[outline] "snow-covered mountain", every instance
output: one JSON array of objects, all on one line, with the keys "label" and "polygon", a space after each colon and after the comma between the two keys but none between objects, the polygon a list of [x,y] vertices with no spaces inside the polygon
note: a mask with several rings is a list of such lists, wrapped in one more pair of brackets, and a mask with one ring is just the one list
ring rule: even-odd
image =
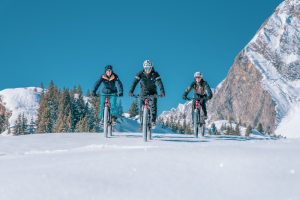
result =
[{"label": "snow-covered mountain", "polygon": [[191,112],[192,108],[192,102],[188,102],[184,104],[179,104],[177,108],[172,108],[171,110],[162,112],[160,116],[159,115],[159,120],[165,122],[166,122],[172,118],[176,122],[178,122],[179,119],[179,121],[182,125],[184,119],[188,123],[190,123],[192,120]]},{"label": "snow-covered mountain", "polygon": [[[300,0],[287,0],[278,6],[274,13],[262,26],[254,37],[244,49],[238,55],[226,78],[219,84],[214,93],[214,97],[208,104],[208,108],[210,121],[216,121],[230,118],[237,122],[241,121],[246,124],[256,127],[261,122],[266,131],[290,137],[300,137],[297,124],[300,118]],[[166,120],[172,116],[178,118],[187,113],[187,119],[190,120],[191,103],[183,105],[179,105],[178,108],[162,113],[161,119]]]},{"label": "snow-covered mountain", "polygon": [[33,87],[29,87],[27,88],[23,88],[7,89],[0,91],[0,95],[7,110],[9,110],[12,114],[9,120],[11,126],[13,126],[19,114],[24,114],[28,121],[32,120],[30,119],[36,120],[37,116],[37,111],[42,90],[41,88]]}]

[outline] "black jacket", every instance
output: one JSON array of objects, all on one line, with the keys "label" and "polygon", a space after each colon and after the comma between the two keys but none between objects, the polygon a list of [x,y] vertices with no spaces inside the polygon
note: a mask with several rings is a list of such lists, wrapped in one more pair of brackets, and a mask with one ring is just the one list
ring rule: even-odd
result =
[{"label": "black jacket", "polygon": [[213,94],[211,89],[207,82],[202,79],[199,84],[195,81],[193,81],[190,85],[185,91],[183,95],[183,96],[187,96],[191,91],[191,90],[195,90],[194,91],[195,96],[206,97],[204,98],[211,99],[213,96]]},{"label": "black jacket", "polygon": [[144,70],[140,71],[136,76],[131,87],[130,92],[131,93],[133,93],[138,83],[139,82],[140,82],[141,88],[141,94],[142,96],[149,95],[153,95],[157,94],[157,88],[156,84],[159,86],[160,90],[160,92],[165,94],[165,92],[164,87],[159,74],[153,68],[153,71],[149,74],[144,73]]},{"label": "black jacket", "polygon": [[99,78],[95,84],[93,91],[93,95],[96,95],[98,89],[102,82],[104,85],[102,92],[104,94],[112,94],[123,93],[123,87],[122,83],[119,79],[117,75],[115,73],[111,73],[113,74],[109,77],[105,74],[104,74]]}]

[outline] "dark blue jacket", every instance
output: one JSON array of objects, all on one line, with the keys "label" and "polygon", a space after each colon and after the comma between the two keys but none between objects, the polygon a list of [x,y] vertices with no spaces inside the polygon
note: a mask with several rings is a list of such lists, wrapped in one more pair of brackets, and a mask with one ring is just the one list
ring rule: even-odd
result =
[{"label": "dark blue jacket", "polygon": [[115,73],[111,73],[113,74],[109,77],[105,74],[104,74],[99,78],[95,84],[93,92],[94,97],[95,96],[99,87],[103,82],[104,85],[102,92],[104,94],[110,94],[108,95],[114,94],[123,93],[123,87],[122,83],[119,79],[117,75]]}]

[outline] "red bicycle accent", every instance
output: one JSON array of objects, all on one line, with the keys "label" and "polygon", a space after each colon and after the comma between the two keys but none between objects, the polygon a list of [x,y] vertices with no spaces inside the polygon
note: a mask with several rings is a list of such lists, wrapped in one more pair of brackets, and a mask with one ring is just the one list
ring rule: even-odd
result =
[{"label": "red bicycle accent", "polygon": [[200,102],[201,101],[197,100],[195,102],[195,107],[196,109],[200,109]]},{"label": "red bicycle accent", "polygon": [[148,98],[145,98],[144,103],[144,108],[150,109],[150,105],[149,100]]},{"label": "red bicycle accent", "polygon": [[106,107],[110,107],[110,98],[107,96],[106,95],[105,101],[105,105]]}]

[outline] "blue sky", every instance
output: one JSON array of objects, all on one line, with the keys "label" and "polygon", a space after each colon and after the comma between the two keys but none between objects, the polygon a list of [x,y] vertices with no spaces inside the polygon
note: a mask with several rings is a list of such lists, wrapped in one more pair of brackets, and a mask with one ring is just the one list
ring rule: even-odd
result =
[{"label": "blue sky", "polygon": [[282,1],[278,0],[217,0],[211,1],[189,0],[182,1],[166,0],[153,0],[149,1],[137,0],[111,0],[107,1],[97,0],[0,0],[0,64],[1,72],[0,89],[33,86],[39,86],[42,81],[46,86],[52,79],[60,87],[71,87],[80,84],[84,90],[92,89],[96,80],[101,74],[105,65],[112,64],[123,82],[126,96],[122,99],[126,111],[131,101],[127,94],[130,86],[136,73],[142,69],[142,62],[146,59],[152,60],[165,85],[167,97],[159,101],[160,111],[169,109],[176,106],[180,102],[184,102],[181,98],[183,91],[192,82],[194,71],[201,71],[211,87],[216,87],[218,83],[224,79],[237,54],[251,39],[262,24]]}]

